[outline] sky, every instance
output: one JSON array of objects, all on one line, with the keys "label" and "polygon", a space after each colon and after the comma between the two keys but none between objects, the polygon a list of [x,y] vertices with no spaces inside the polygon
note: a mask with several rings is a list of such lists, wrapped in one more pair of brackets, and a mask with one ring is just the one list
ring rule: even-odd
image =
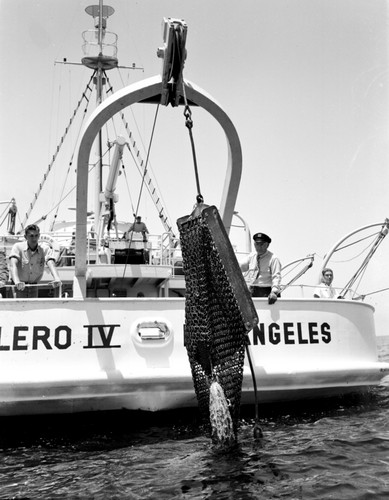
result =
[{"label": "sky", "polygon": [[[345,235],[361,227],[382,222],[389,216],[388,119],[388,1],[378,0],[244,0],[237,2],[226,0],[108,0],[116,12],[108,20],[108,30],[118,34],[119,65],[142,68],[108,72],[116,88],[160,73],[162,62],[156,57],[157,48],[162,46],[162,21],[164,17],[184,19],[188,26],[184,77],[210,93],[226,111],[234,123],[241,141],[243,154],[243,171],[236,209],[254,233],[259,231],[269,234],[273,240],[270,248],[285,264],[314,252],[315,264],[302,281],[312,285],[317,282],[321,261],[328,250]],[[1,172],[0,201],[16,198],[21,219],[34,198],[67,123],[90,77],[90,70],[81,66],[61,64],[55,61],[81,62],[82,32],[93,28],[92,18],[85,13],[85,7],[98,2],[79,0],[0,0],[0,49],[2,62],[0,138]],[[149,156],[150,166],[172,222],[191,212],[197,194],[191,150],[182,110],[169,107],[160,110]],[[217,125],[199,109],[193,109],[194,134],[201,189],[206,203],[219,206],[227,158],[225,139]],[[389,287],[388,241],[384,240],[371,264],[359,291],[366,294]],[[74,165],[62,160],[62,173],[52,170],[32,215],[36,221],[57,203],[59,187],[65,194],[64,171],[74,175]],[[138,179],[129,162],[127,184],[122,182],[117,210],[118,220],[130,220],[139,195]],[[150,106],[143,106],[128,114],[128,119],[143,137],[146,157],[150,141],[154,111]],[[388,291],[367,296],[365,300],[377,308],[377,334],[389,334]],[[151,232],[160,232],[153,204],[141,198],[140,211]],[[70,194],[57,216],[58,221],[74,216],[75,201]],[[335,285],[343,281],[350,263],[334,263]],[[234,228],[230,234],[240,240],[243,230]],[[69,131],[70,142],[76,142],[79,131]],[[131,202],[126,201],[128,186],[133,193]],[[72,144],[66,151],[70,155],[75,150]],[[50,216],[41,225],[49,224]]]}]

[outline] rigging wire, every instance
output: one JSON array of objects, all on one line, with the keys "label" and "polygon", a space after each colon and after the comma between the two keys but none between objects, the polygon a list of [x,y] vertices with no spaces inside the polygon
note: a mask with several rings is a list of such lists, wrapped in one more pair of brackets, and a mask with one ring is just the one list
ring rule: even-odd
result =
[{"label": "rigging wire", "polygon": [[[353,256],[348,259],[338,260],[333,260],[333,262],[339,264],[343,263],[350,262],[356,259],[362,255],[370,248],[371,244],[370,242],[366,247],[365,247],[357,254]],[[348,248],[346,247],[348,246],[344,247],[342,248]]]},{"label": "rigging wire", "polygon": [[[157,104],[156,110],[154,118],[153,125],[148,148],[147,153],[144,171],[144,177],[147,173],[148,163],[149,158],[155,130],[157,118],[159,112],[160,104]],[[133,223],[135,223],[141,201],[144,184],[145,184],[142,179],[141,185],[139,191],[138,198],[134,215]],[[126,271],[128,263],[127,261],[123,270],[123,278],[124,278]],[[130,236],[129,244],[129,248],[131,248],[132,239],[133,235],[133,231]],[[128,256],[127,259],[128,262]]]},{"label": "rigging wire", "polygon": [[368,264],[382,242],[384,238],[388,232],[388,227],[385,223],[380,231],[376,240],[373,244],[371,249],[363,261],[359,268],[354,274],[346,285],[341,291],[340,296],[344,297],[348,290],[350,290],[359,277],[364,275]]},{"label": "rigging wire", "polygon": [[296,263],[295,266],[291,267],[291,269],[287,272],[285,274],[284,270],[285,268],[281,270],[283,278],[285,278],[295,270],[301,263],[301,262],[306,259],[302,259]]},{"label": "rigging wire", "polygon": [[[63,186],[60,195],[60,199],[62,199],[63,194],[65,190],[66,184],[70,174],[70,171],[73,165],[73,161],[75,153],[75,149],[74,149],[69,162],[68,167],[63,184]],[[88,109],[88,108],[90,101],[91,100],[87,99],[87,106],[85,107],[79,127],[77,135],[77,139],[74,144],[77,144],[81,134],[82,129],[86,116]],[[57,209],[53,217],[53,219],[50,227],[50,231],[53,231],[56,220],[56,219],[58,215],[60,204],[58,204]]]},{"label": "rigging wire", "polygon": [[[350,287],[346,289],[345,294],[349,291],[352,292],[352,297],[354,297],[355,296],[360,285],[365,274],[367,269],[366,265],[363,270],[362,269],[357,282],[357,278],[355,279],[355,283],[356,283],[353,290],[351,289],[351,285],[350,286]],[[353,283],[352,283],[353,286],[355,284]],[[341,295],[343,291],[344,290],[342,290]]]},{"label": "rigging wire", "polygon": [[55,152],[44,174],[43,179],[39,185],[38,190],[35,192],[33,200],[30,205],[25,215],[24,219],[22,223],[22,229],[24,228],[31,213],[39,196],[55,162],[55,161],[67,135],[84,98],[89,102],[89,100],[86,95],[87,88],[91,91],[90,83],[92,82],[95,72],[94,72],[87,85],[73,112],[73,113],[58,144]]},{"label": "rigging wire", "polygon": [[[288,283],[282,286],[282,291],[283,291],[290,286],[296,281],[310,269],[313,265],[313,255],[311,258],[311,261],[302,268],[300,272],[295,275]],[[297,266],[294,267],[294,268],[295,269]],[[288,272],[286,275],[289,274]],[[301,259],[304,260],[306,259]]]},{"label": "rigging wire", "polygon": [[137,216],[139,208],[142,194],[144,185],[144,179],[146,176],[148,168],[148,163],[151,149],[152,141],[153,141],[156,124],[157,119],[160,106],[158,103],[156,110],[150,139],[149,146],[147,153],[145,164],[143,176],[143,181],[141,184],[136,207],[135,213]]},{"label": "rigging wire", "polygon": [[125,167],[125,166],[122,162],[122,169],[124,177],[125,177],[126,185],[127,190],[131,206],[132,213],[134,214],[135,212],[135,210],[131,194],[130,190],[129,185],[127,174]]},{"label": "rigging wire", "polygon": [[384,292],[389,290],[389,287],[387,287],[385,288],[371,292],[360,295],[358,298],[360,297],[363,301],[365,297],[371,295],[378,293]]},{"label": "rigging wire", "polygon": [[4,216],[3,220],[0,223],[0,228],[3,225],[7,218],[9,211],[9,209],[11,205],[11,200],[6,206],[3,211],[1,215],[0,214],[0,218]]},{"label": "rigging wire", "polygon": [[367,239],[369,239],[380,234],[380,232],[376,232],[372,234],[360,239],[338,248],[335,250],[338,251],[343,250],[349,247],[359,243]]},{"label": "rigging wire", "polygon": [[[46,220],[46,218],[62,204],[64,200],[66,200],[72,193],[76,188],[75,184],[72,188],[70,188],[68,192],[60,199],[56,205],[55,205],[37,220],[32,223],[37,224],[39,224],[42,220]],[[101,160],[97,160],[96,162],[89,167],[88,173],[90,174],[94,169],[100,161]],[[20,232],[19,230],[18,235]]]},{"label": "rigging wire", "polygon": [[[119,114],[121,118],[128,137],[130,141],[131,147],[127,144],[127,148],[140,174],[143,179],[156,206],[161,220],[166,231],[171,234],[174,239],[175,237],[172,224],[170,222],[170,218],[166,209],[166,204],[161,195],[155,175],[153,175],[154,181],[151,177],[149,171],[152,171],[150,160],[148,160],[147,175],[144,174],[144,160],[142,159],[140,151],[137,145],[124,113],[120,112]],[[141,134],[135,117],[132,109],[130,106],[131,113],[144,151],[148,151],[147,150],[142,140],[142,134]],[[110,87],[105,94],[113,93],[113,88],[105,72],[105,76]],[[158,193],[154,185],[156,184],[159,192]]]}]

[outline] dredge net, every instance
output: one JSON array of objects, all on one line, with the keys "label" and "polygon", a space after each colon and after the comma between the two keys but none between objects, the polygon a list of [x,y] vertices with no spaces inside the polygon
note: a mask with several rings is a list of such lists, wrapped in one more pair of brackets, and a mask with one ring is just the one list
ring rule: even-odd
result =
[{"label": "dredge net", "polygon": [[186,289],[184,339],[190,363],[195,390],[201,415],[205,424],[210,425],[210,385],[216,381],[221,386],[228,404],[235,434],[239,417],[245,348],[247,341],[247,334],[257,322],[257,315],[251,298],[223,224],[215,207],[207,207],[197,216],[183,217],[177,221],[180,234]]}]

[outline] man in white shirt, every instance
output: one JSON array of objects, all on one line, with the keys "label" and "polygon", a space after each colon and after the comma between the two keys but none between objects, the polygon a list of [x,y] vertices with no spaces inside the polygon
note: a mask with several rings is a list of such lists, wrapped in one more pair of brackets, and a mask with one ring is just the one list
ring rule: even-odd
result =
[{"label": "man in white shirt", "polygon": [[38,297],[38,288],[34,286],[30,287],[26,287],[26,285],[37,285],[42,278],[45,266],[47,265],[53,277],[53,281],[52,286],[55,288],[60,286],[61,282],[55,267],[55,259],[52,254],[51,249],[46,245],[44,246],[39,244],[40,230],[37,225],[33,224],[25,228],[25,241],[16,243],[13,246],[9,257],[10,265],[10,271],[13,282],[15,285],[15,294],[16,298],[34,298]]},{"label": "man in white shirt", "polygon": [[281,289],[281,264],[279,259],[273,253],[268,250],[269,245],[272,239],[264,233],[256,233],[253,237],[255,247],[255,251],[248,255],[247,259],[240,264],[242,272],[245,273],[245,278],[250,288],[251,293],[253,297],[268,297],[269,304],[273,304],[280,295]]},{"label": "man in white shirt", "polygon": [[130,237],[131,231],[139,233],[141,233],[143,237],[143,242],[147,242],[147,235],[149,232],[147,227],[145,223],[141,221],[141,216],[137,216],[134,223],[130,224],[128,230],[125,235],[126,239],[130,239]]}]

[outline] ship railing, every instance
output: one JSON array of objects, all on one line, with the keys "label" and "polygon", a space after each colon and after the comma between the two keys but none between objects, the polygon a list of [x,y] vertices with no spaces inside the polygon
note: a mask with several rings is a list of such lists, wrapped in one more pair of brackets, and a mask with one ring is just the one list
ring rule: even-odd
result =
[{"label": "ship railing", "polygon": [[173,271],[173,276],[177,270],[177,274],[182,274],[180,270],[182,267],[182,256],[179,239],[171,235],[171,233],[162,233],[164,234],[154,237],[151,235],[148,240],[152,243],[150,250],[150,264],[158,266],[170,266]]},{"label": "ship railing", "polygon": [[[171,233],[155,234],[147,234],[147,241],[143,241],[143,236],[139,233],[134,233],[131,236],[131,241],[124,239],[120,233],[119,238],[106,236],[97,247],[95,234],[92,230],[87,233],[87,265],[101,263],[111,264],[115,263],[115,250],[144,250],[146,256],[145,263],[154,266],[170,266],[173,270],[176,269],[178,274],[182,274],[182,255],[178,238],[172,237]],[[56,240],[61,248],[60,256],[57,260],[57,266],[70,266],[74,265],[75,253],[75,245],[74,234],[71,232],[63,233],[52,235]]]},{"label": "ship railing", "polygon": [[[26,289],[33,288],[37,288],[40,290],[46,288],[53,290],[53,297],[62,297],[62,283],[59,283],[58,287],[53,286],[54,282],[50,280],[50,282],[31,284],[26,283],[25,286]],[[13,293],[17,288],[17,286],[9,282],[8,281],[5,285],[0,288],[0,298],[13,298]]]},{"label": "ship railing", "polygon": [[82,37],[84,41],[82,48],[83,52],[86,57],[97,57],[102,56],[106,57],[117,58],[117,51],[118,53],[117,44],[118,38],[117,34],[109,31],[104,31],[104,41],[99,43],[99,29],[90,29],[82,33]]},{"label": "ship railing", "polygon": [[[314,298],[314,290],[321,285],[319,284],[313,284],[302,283],[298,284],[293,284],[289,285],[286,289],[281,292],[281,296],[284,298],[302,298],[307,299]],[[355,291],[351,289],[347,291],[346,297],[342,297],[347,300],[363,300],[363,296],[362,296]],[[342,287],[333,287],[336,292],[340,295],[343,289]],[[337,295],[334,297],[337,298]]]}]

